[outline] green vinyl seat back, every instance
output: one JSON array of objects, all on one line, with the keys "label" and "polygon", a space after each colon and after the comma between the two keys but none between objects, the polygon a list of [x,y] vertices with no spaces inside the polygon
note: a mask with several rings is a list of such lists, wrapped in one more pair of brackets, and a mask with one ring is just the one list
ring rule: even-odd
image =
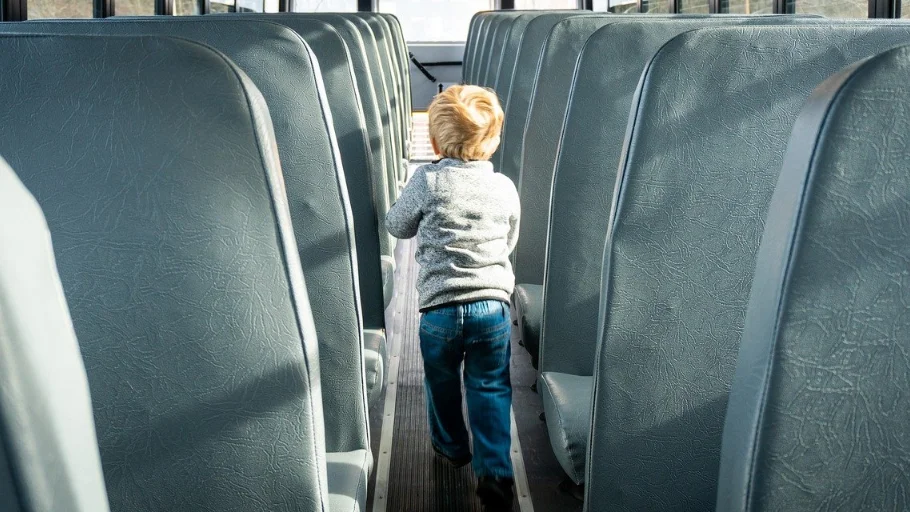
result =
[{"label": "green vinyl seat back", "polygon": [[367,22],[374,34],[382,59],[383,68],[386,74],[386,84],[389,94],[391,120],[397,146],[396,148],[399,160],[398,173],[397,177],[399,185],[403,183],[407,169],[406,155],[407,145],[404,122],[405,116],[405,109],[401,85],[402,77],[401,68],[394,49],[395,43],[389,25],[381,16],[376,13],[358,12],[360,13],[345,13],[345,17],[358,17]]},{"label": "green vinyl seat back", "polygon": [[521,15],[521,11],[504,12],[495,17],[490,23],[486,38],[482,49],[480,66],[477,72],[476,80],[476,84],[485,87],[491,87],[490,78],[491,72],[497,68],[502,56],[503,44],[510,27],[513,20]]},{"label": "green vinyl seat back", "polygon": [[[384,51],[380,46],[373,30],[369,23],[359,16],[330,15],[315,13],[306,13],[310,16],[330,20],[332,16],[342,16],[355,25],[362,37],[367,54],[367,58],[374,84],[373,89],[376,94],[380,117],[383,128],[383,139],[385,148],[387,173],[386,180],[388,201],[390,205],[397,199],[398,189],[398,175],[401,161],[403,157],[394,132],[391,93],[387,79],[388,72],[386,68]],[[394,240],[390,238],[390,248],[394,251]]]},{"label": "green vinyl seat back", "polygon": [[569,11],[540,14],[530,21],[525,29],[518,51],[511,81],[508,87],[510,91],[506,105],[501,144],[498,150],[500,154],[498,171],[509,177],[517,185],[519,180],[521,152],[525,124],[532,97],[532,90],[543,48],[551,29],[561,20],[579,14]]},{"label": "green vinyl seat back", "polygon": [[574,16],[562,19],[555,23],[542,47],[530,99],[530,111],[527,115],[520,170],[516,183],[522,205],[522,219],[518,241],[512,256],[515,271],[516,291],[513,300],[521,343],[531,355],[532,366],[539,367],[539,342],[543,296],[542,289],[545,251],[553,168],[558,150],[558,139],[564,119],[576,63],[586,40],[599,28],[625,18],[609,14]]},{"label": "green vinyl seat back", "polygon": [[[411,114],[413,109],[411,93],[410,66],[409,51],[401,23],[397,16],[389,13],[378,13],[381,18],[388,24],[395,42],[396,43],[394,47],[399,65],[401,82],[400,87],[402,91],[403,111],[404,112],[406,140],[410,142],[412,139],[412,119]],[[409,154],[405,158],[407,159],[411,158]]]},{"label": "green vinyl seat back", "polygon": [[49,231],[40,207],[7,164],[0,157],[0,215],[15,222],[0,222],[0,377],[0,510],[11,512],[43,512],[57,510],[80,512],[109,512],[109,507],[99,453],[87,377],[56,267]]},{"label": "green vinyl seat back", "polygon": [[910,162],[906,136],[910,126],[910,47],[902,46],[848,67],[818,87],[795,122],[759,249],[722,444],[717,510],[739,511],[844,509],[849,510],[894,510],[907,507],[910,458],[906,448],[910,411],[901,404],[910,376],[905,358],[910,332],[907,310],[907,270],[910,265],[910,233],[908,229],[910,178],[906,172]]},{"label": "green vinyl seat back", "polygon": [[490,11],[479,11],[473,15],[470,21],[468,33],[466,38],[462,61],[462,81],[468,83],[468,74],[476,47],[479,35],[479,30],[483,23],[486,16]]},{"label": "green vinyl seat back", "polygon": [[[92,399],[98,443],[111,510],[123,511],[197,510],[202,511],[266,511],[279,502],[285,510],[328,511],[325,441],[316,332],[294,236],[315,226],[293,226],[268,105],[244,71],[209,46],[177,38],[6,34],[0,35],[0,68],[0,87],[9,101],[0,104],[0,151],[43,209],[53,241],[59,275],[84,361]],[[308,50],[302,44],[294,57],[309,60]],[[275,32],[291,42],[293,33]],[[258,29],[250,23],[242,36]],[[135,22],[110,24],[135,28]]]},{"label": "green vinyl seat back", "polygon": [[[583,482],[587,441],[590,430],[590,398],[593,387],[604,245],[628,114],[643,68],[662,45],[677,35],[696,28],[720,24],[789,23],[792,17],[778,16],[723,17],[674,19],[662,18],[624,18],[598,29],[586,42],[578,59],[562,131],[557,142],[559,149],[554,170],[542,295],[538,388],[549,420],[547,426],[551,445],[564,470],[577,483]],[[635,45],[618,54],[613,50],[625,42],[635,40]]]},{"label": "green vinyl seat back", "polygon": [[[306,41],[319,62],[343,170],[344,181],[350,206],[356,244],[356,259],[363,324],[366,328],[380,329],[384,327],[384,302],[380,236],[377,226],[384,225],[385,212],[381,199],[374,195],[374,175],[380,173],[382,169],[373,170],[369,137],[360,89],[356,79],[353,56],[360,53],[356,46],[354,51],[333,23],[326,20],[288,13],[275,14],[251,14],[233,15],[234,18],[253,19],[274,22],[292,29]],[[336,24],[346,26],[350,23],[338,16]],[[367,69],[358,69],[361,73]]]},{"label": "green vinyl seat back", "polygon": [[814,87],[843,66],[910,39],[910,26],[824,21],[803,26],[746,26],[700,29],[680,35],[665,44],[649,63],[636,94],[622,155],[604,259],[604,284],[591,435],[588,446],[586,508],[628,510],[714,509],[716,499],[721,437],[759,241],[792,124]]},{"label": "green vinyl seat back", "polygon": [[[360,304],[352,218],[346,184],[321,71],[313,51],[297,32],[283,25],[239,16],[204,16],[200,17],[179,17],[117,18],[106,20],[35,22],[4,25],[3,30],[28,30],[59,34],[148,34],[184,37],[210,45],[222,52],[247,74],[263,95],[270,111],[278,113],[272,117],[298,252],[310,296],[320,298],[312,301],[312,309],[318,335],[321,366],[322,398],[325,403],[326,445],[328,452],[349,452],[369,449],[368,407],[365,384],[363,325]],[[249,52],[250,41],[257,41],[256,52]]]}]

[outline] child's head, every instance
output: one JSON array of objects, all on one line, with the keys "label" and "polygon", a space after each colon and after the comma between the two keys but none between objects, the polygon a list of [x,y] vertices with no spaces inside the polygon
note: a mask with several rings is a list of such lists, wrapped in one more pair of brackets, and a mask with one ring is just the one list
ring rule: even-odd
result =
[{"label": "child's head", "polygon": [[429,126],[429,134],[435,150],[442,157],[455,158],[467,161],[474,160],[488,160],[499,146],[504,115],[496,94],[489,89],[470,85],[454,85],[436,96],[428,108]]}]

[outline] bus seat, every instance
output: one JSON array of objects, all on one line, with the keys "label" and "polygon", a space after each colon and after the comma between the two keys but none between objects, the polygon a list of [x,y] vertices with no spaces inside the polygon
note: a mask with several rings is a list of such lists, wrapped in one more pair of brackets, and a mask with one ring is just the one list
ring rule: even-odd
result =
[{"label": "bus seat", "polygon": [[[524,33],[529,23],[539,14],[523,13],[513,19],[513,20],[503,45],[502,56],[498,70],[495,75],[493,83],[493,88],[499,99],[504,112],[508,110],[508,104],[511,91],[511,82],[520,45]],[[501,143],[491,158],[495,170],[499,171],[501,167]]]},{"label": "bus seat", "polygon": [[[316,333],[298,255],[268,105],[248,77],[221,53],[183,38],[4,34],[0,36],[0,68],[0,87],[8,101],[0,102],[0,150],[44,210],[53,239],[59,273],[83,356],[95,413],[97,435],[111,510],[262,510],[265,504],[281,503],[296,510],[328,510],[321,389]],[[258,25],[245,27],[219,25],[246,42]],[[109,25],[136,28],[136,22],[104,22]]]},{"label": "bus seat", "polygon": [[383,276],[384,305],[388,308],[394,295],[395,283],[395,261],[393,257],[387,256],[382,256],[381,260]]},{"label": "bus seat", "polygon": [[403,38],[399,39],[398,34],[389,18],[394,16],[387,13],[370,12],[363,15],[376,18],[382,25],[386,33],[389,51],[396,81],[398,97],[400,102],[399,111],[401,119],[401,126],[403,141],[403,160],[408,161],[408,149],[410,141],[410,91],[407,87],[409,72],[409,62],[405,56],[407,52],[404,46]]},{"label": "bus seat", "polygon": [[480,78],[480,71],[483,65],[483,56],[487,46],[487,42],[492,25],[496,23],[499,18],[505,14],[501,11],[491,11],[484,14],[482,20],[477,29],[477,39],[468,74],[465,80],[467,84],[476,85]]},{"label": "bus seat", "polygon": [[480,44],[480,34],[483,26],[486,22],[488,17],[494,12],[491,11],[479,11],[473,15],[469,25],[469,31],[466,40],[462,64],[462,83],[471,83],[473,64],[478,45]]},{"label": "bus seat", "polygon": [[820,510],[835,505],[845,510],[882,510],[903,508],[908,501],[908,455],[905,443],[910,423],[910,410],[902,404],[910,379],[905,355],[910,337],[905,286],[910,265],[910,233],[906,223],[910,212],[910,159],[905,136],[910,130],[910,47],[902,46],[851,66],[817,88],[794,125],[760,246],[723,436],[717,510]]},{"label": "bus seat", "polygon": [[551,30],[559,21],[579,14],[569,11],[540,14],[530,21],[525,31],[519,47],[511,83],[507,85],[510,89],[509,99],[506,107],[501,144],[499,150],[501,156],[500,167],[496,170],[512,179],[517,186],[519,182],[521,150],[527,113],[531,102],[532,90],[544,44]]},{"label": "bus seat", "polygon": [[590,429],[590,409],[594,384],[592,377],[553,372],[548,372],[541,375],[538,382],[538,389],[542,397],[547,397],[543,401],[548,437],[555,456],[560,465],[573,482],[580,484],[584,482],[584,462]]},{"label": "bus seat", "polygon": [[385,381],[385,370],[388,365],[388,358],[387,343],[385,332],[381,330],[371,329],[367,329],[364,333],[365,346],[364,351],[366,377],[367,395],[369,404],[374,407],[381,395],[382,388]]},{"label": "bus seat", "polygon": [[[392,48],[394,51],[400,70],[400,85],[402,97],[405,126],[406,141],[410,143],[412,135],[412,118],[411,113],[413,109],[411,93],[410,68],[410,61],[408,55],[408,46],[398,17],[392,14],[378,12],[377,15],[389,26],[394,44]],[[410,155],[406,152],[405,159],[410,161]]]},{"label": "bus seat", "polygon": [[[586,42],[578,60],[555,165],[545,266],[539,365],[541,383],[574,378],[587,380],[588,397],[593,387],[603,254],[616,177],[632,97],[647,62],[667,41],[686,31],[709,25],[751,23],[768,24],[793,22],[794,16],[772,16],[681,18],[625,18],[597,30]],[[551,443],[560,461],[572,461],[562,467],[576,484],[583,484],[586,446],[591,422],[586,420],[581,431],[566,430],[559,421],[551,420],[547,424],[551,440],[571,439],[570,443]],[[551,385],[538,385],[545,410],[560,411],[547,417],[590,415],[591,403],[578,400],[562,401],[549,392]],[[618,54],[613,50],[631,39],[635,45]],[[566,446],[581,446],[577,450],[566,452]]]},{"label": "bus seat", "polygon": [[[549,218],[552,175],[557,149],[575,66],[583,44],[598,28],[626,17],[604,14],[571,17],[557,22],[543,46],[530,105],[525,131],[521,168],[517,182],[522,208],[518,240],[513,256],[516,283],[528,290],[525,285],[533,285],[534,294],[526,293],[515,301],[533,300],[535,304],[521,304],[522,311],[541,313],[543,305],[544,255],[546,247],[546,234]],[[519,317],[519,331],[530,335],[521,339],[533,362],[539,359],[539,328],[535,329],[537,336],[533,336],[520,324],[530,317]],[[530,320],[539,327],[541,321],[539,317]]]},{"label": "bus seat", "polygon": [[[383,132],[385,147],[387,176],[385,180],[387,188],[388,204],[390,205],[396,200],[398,187],[397,180],[399,169],[399,163],[402,158],[394,131],[391,106],[391,98],[386,79],[387,71],[383,62],[382,54],[373,30],[365,20],[357,16],[345,16],[337,14],[352,23],[361,35],[366,51],[367,60],[369,64],[373,81],[373,89],[376,95]],[[394,251],[394,239],[388,234],[390,242],[390,256]],[[329,15],[316,13],[306,13],[306,15],[321,18]]]},{"label": "bus seat", "polygon": [[[365,388],[365,369],[363,329],[357,289],[356,263],[353,257],[353,227],[338,150],[334,140],[321,74],[309,47],[297,33],[282,25],[242,17],[205,16],[201,17],[154,17],[135,19],[115,18],[106,20],[37,22],[4,25],[3,30],[93,34],[159,34],[185,37],[211,45],[231,58],[255,83],[272,111],[297,115],[275,115],[273,120],[297,245],[310,294],[320,298],[311,304],[320,346],[322,397],[325,403],[326,443],[328,452],[345,452],[369,447],[368,406]],[[249,52],[250,41],[258,42],[256,52]]]},{"label": "bus seat", "polygon": [[[499,67],[493,74],[489,86],[493,88],[498,95],[504,111],[508,112],[508,105],[511,92],[512,80],[521,43],[530,22],[538,16],[545,14],[581,14],[577,11],[571,12],[555,10],[557,11],[522,11],[520,16],[514,18],[502,44],[502,56],[499,62]],[[502,166],[502,143],[491,158],[495,169],[499,170]]]},{"label": "bus seat", "polygon": [[749,26],[697,29],[678,36],[663,46],[650,62],[636,94],[617,187],[620,192],[609,228],[604,270],[603,313],[591,436],[589,442],[585,507],[661,510],[715,508],[722,431],[759,239],[793,122],[814,86],[845,65],[910,39],[910,25],[827,22],[804,26]]},{"label": "bus seat", "polygon": [[[245,19],[256,18],[279,23],[293,29],[307,41],[320,63],[336,131],[355,226],[360,284],[364,321],[367,328],[380,328],[384,326],[383,284],[380,257],[380,243],[376,226],[384,222],[384,209],[372,194],[373,182],[369,153],[370,145],[359,88],[355,80],[353,63],[355,51],[350,50],[340,31],[326,19],[316,19],[303,15],[283,14],[243,14]],[[353,25],[339,16],[335,16],[337,25]]]},{"label": "bus seat", "polygon": [[78,512],[105,512],[109,509],[85,370],[57,271],[48,228],[39,205],[0,157],[0,214],[6,221],[0,223],[0,510],[11,512],[48,512],[58,510]]},{"label": "bus seat", "polygon": [[396,168],[396,186],[393,197],[397,198],[399,188],[406,180],[408,163],[406,159],[406,149],[405,134],[403,122],[404,116],[401,89],[401,73],[394,54],[394,42],[389,28],[382,18],[374,13],[360,12],[356,13],[344,13],[345,17],[358,17],[364,20],[370,27],[375,37],[381,56],[380,62],[384,69],[387,89],[389,94],[391,122],[395,139],[398,166]]},{"label": "bus seat", "polygon": [[[371,463],[372,455],[368,450],[356,450],[351,452],[341,453],[329,453],[327,460],[327,468],[330,498],[330,512],[364,512],[367,495],[368,483],[368,477],[359,469]],[[347,490],[354,489],[353,495]]]},{"label": "bus seat", "polygon": [[394,243],[385,226],[385,213],[389,210],[391,203],[388,192],[389,188],[388,179],[393,159],[387,148],[391,145],[391,140],[387,138],[379,105],[381,75],[377,76],[369,55],[369,46],[357,26],[357,22],[365,24],[362,20],[328,13],[285,13],[280,16],[305,16],[330,23],[343,37],[351,53],[354,73],[364,110],[369,141],[373,173],[372,187],[374,204],[376,206],[381,255],[394,256]]},{"label": "bus seat", "polygon": [[347,197],[345,202],[350,206],[356,244],[356,263],[360,292],[360,301],[364,327],[368,329],[384,329],[384,287],[378,227],[380,216],[384,222],[385,212],[380,215],[372,193],[372,172],[369,160],[369,141],[358,88],[354,76],[350,51],[338,31],[326,21],[287,13],[276,14],[250,14],[230,15],[236,18],[272,21],[291,28],[303,38],[316,56],[323,80],[342,165],[338,169],[346,186]]},{"label": "bus seat", "polygon": [[[527,348],[529,344],[538,342],[540,335],[542,314],[541,309],[543,302],[542,297],[543,289],[542,285],[530,284],[516,284],[514,290],[512,300],[514,312],[514,318],[521,344]],[[536,349],[528,349],[532,364],[536,369],[538,365],[538,353]]]},{"label": "bus seat", "polygon": [[490,26],[482,51],[479,71],[476,84],[485,87],[491,87],[490,78],[492,69],[498,69],[498,65],[501,60],[504,41],[513,20],[517,17],[521,15],[521,11],[515,12],[506,12],[499,13],[491,22]]}]

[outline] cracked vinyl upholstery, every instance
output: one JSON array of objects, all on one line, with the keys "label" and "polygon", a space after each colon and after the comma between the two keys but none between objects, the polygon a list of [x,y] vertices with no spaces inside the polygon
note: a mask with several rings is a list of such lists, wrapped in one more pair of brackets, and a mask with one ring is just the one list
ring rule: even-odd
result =
[{"label": "cracked vinyl upholstery", "polygon": [[495,75],[498,71],[500,62],[501,62],[504,48],[505,40],[508,35],[514,20],[521,16],[521,12],[515,13],[504,13],[496,18],[491,26],[491,32],[489,33],[482,57],[482,63],[477,85],[492,88],[495,84]]},{"label": "cracked vinyl upholstery", "polygon": [[7,512],[105,512],[109,510],[85,370],[57,271],[48,228],[39,206],[5,162],[0,157],[0,216],[13,222],[0,222],[0,510]]},{"label": "cracked vinyl upholstery", "polygon": [[910,382],[910,367],[905,356],[910,335],[907,283],[910,264],[910,182],[907,136],[910,132],[910,48],[905,46],[872,58],[834,76],[818,88],[796,122],[759,251],[723,443],[718,509],[732,511],[789,510],[902,510],[910,505],[910,459],[905,440],[910,432],[910,412],[903,401]]},{"label": "cracked vinyl upholstery", "polygon": [[294,230],[294,237],[306,277],[309,295],[320,298],[311,303],[318,336],[321,366],[322,397],[325,403],[326,441],[328,451],[347,451],[369,447],[361,319],[356,286],[356,262],[353,257],[353,228],[343,174],[318,66],[309,48],[300,36],[289,28],[273,23],[213,16],[53,22],[35,22],[4,25],[0,31],[37,31],[59,34],[156,34],[189,38],[211,45],[231,58],[253,81],[274,113],[272,117]]},{"label": "cracked vinyl upholstery", "polygon": [[[361,36],[366,52],[367,64],[369,65],[373,82],[373,90],[376,96],[382,130],[383,146],[385,150],[386,174],[384,180],[386,188],[386,202],[390,205],[396,200],[398,191],[397,176],[401,156],[399,147],[395,143],[391,105],[391,93],[386,84],[385,58],[382,53],[375,35],[369,24],[363,19],[357,16],[343,16],[346,20],[352,23]],[[337,16],[341,15],[314,13],[308,13],[304,15],[328,21]],[[383,254],[393,256],[395,245],[395,239],[386,232],[388,239],[388,252]]]},{"label": "cracked vinyl upholstery", "polygon": [[394,53],[394,42],[391,30],[385,20],[375,13],[352,13],[347,16],[359,18],[367,24],[372,32],[380,55],[379,64],[383,68],[386,87],[389,103],[390,124],[394,138],[396,157],[394,170],[396,174],[391,184],[396,188],[391,191],[392,202],[398,197],[398,184],[403,183],[407,172],[405,130],[403,124],[404,116],[400,72]]},{"label": "cracked vinyl upholstery", "polygon": [[341,161],[338,171],[346,185],[347,199],[350,206],[356,244],[357,268],[363,324],[368,328],[384,328],[384,307],[382,272],[380,265],[379,215],[374,201],[369,141],[362,103],[352,64],[354,51],[350,49],[338,30],[325,21],[286,13],[276,14],[243,14],[243,19],[257,19],[274,22],[291,28],[304,39],[319,63]]},{"label": "cracked vinyl upholstery", "polygon": [[413,109],[411,94],[410,63],[408,56],[408,49],[407,44],[400,21],[397,16],[389,13],[376,13],[379,17],[385,21],[391,32],[393,40],[392,50],[395,54],[398,65],[400,70],[399,75],[405,115],[405,130],[410,142],[412,123],[411,113]]},{"label": "cracked vinyl upholstery", "polygon": [[688,32],[668,42],[649,64],[633,104],[633,119],[624,150],[616,212],[605,252],[606,310],[598,364],[592,435],[588,451],[586,503],[616,510],[712,509],[715,505],[722,430],[759,240],[792,123],[814,86],[845,65],[909,39],[910,26],[873,26],[831,22],[830,26],[709,28]]},{"label": "cracked vinyl upholstery", "polygon": [[473,63],[477,48],[480,43],[479,41],[481,29],[487,18],[495,13],[491,11],[479,11],[472,16],[469,26],[462,62],[462,73],[464,83],[471,83],[472,79],[471,71],[473,68]]},{"label": "cracked vinyl upholstery", "polygon": [[518,185],[520,172],[520,163],[525,123],[532,98],[532,90],[544,44],[551,29],[560,21],[577,13],[568,11],[542,14],[531,20],[525,30],[519,47],[513,74],[510,85],[509,101],[505,107],[505,115],[501,145],[499,149],[500,161],[497,170],[510,178]]},{"label": "cracked vinyl upholstery", "polygon": [[[633,95],[643,68],[660,47],[675,36],[692,29],[713,25],[750,23],[769,24],[794,22],[792,17],[776,16],[668,19],[623,18],[599,29],[587,40],[578,61],[561,136],[553,179],[543,289],[544,301],[539,345],[540,376],[543,380],[548,374],[589,377],[594,374],[600,301],[603,254],[624,133]],[[569,451],[567,443],[560,442],[551,446],[560,460],[573,460],[565,469],[578,484],[584,478],[585,449]],[[583,410],[562,410],[560,416],[590,415],[591,404],[578,400],[550,403],[551,395],[541,394],[545,408],[579,407]],[[582,433],[550,434],[551,441],[579,437],[586,446],[590,426],[588,422],[581,423]],[[618,54],[610,50],[631,39],[637,43]],[[565,430],[565,425],[548,417],[547,429]]]},{"label": "cracked vinyl upholstery", "polygon": [[[196,510],[201,511],[327,511],[328,499],[318,352],[315,329],[297,251],[269,110],[261,94],[239,68],[211,48],[185,40],[157,37],[30,36],[3,34],[0,39],[0,86],[7,100],[0,104],[0,150],[45,211],[61,280],[83,356],[91,392],[99,447],[112,511]],[[297,226],[301,234],[314,227]]]},{"label": "cracked vinyl upholstery", "polygon": [[[544,263],[547,229],[549,221],[552,179],[558,148],[558,140],[561,133],[577,60],[585,42],[597,29],[624,17],[605,15],[577,16],[562,20],[554,26],[544,44],[535,78],[524,131],[524,138],[519,150],[521,154],[519,178],[517,183],[522,205],[522,218],[518,240],[513,258],[517,283],[542,284],[544,280]],[[516,129],[517,125],[511,125],[510,130]]]}]

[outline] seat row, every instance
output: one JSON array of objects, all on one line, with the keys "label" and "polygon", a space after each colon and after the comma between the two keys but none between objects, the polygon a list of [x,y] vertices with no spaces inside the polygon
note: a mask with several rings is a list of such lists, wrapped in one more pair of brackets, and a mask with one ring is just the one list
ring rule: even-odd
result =
[{"label": "seat row", "polygon": [[909,119],[910,23],[837,21],[814,17],[581,15],[558,13],[481,13],[473,19],[465,57],[465,81],[496,88],[507,113],[498,169],[518,181],[523,210],[522,231],[513,261],[518,284],[513,302],[521,340],[533,357],[551,445],[559,463],[573,483],[584,486],[585,510],[886,509],[907,504],[906,470],[910,457],[898,441],[909,434],[906,408],[898,407],[910,370],[903,359],[910,322],[906,316],[910,155],[904,145]]},{"label": "seat row", "polygon": [[[0,264],[0,325],[12,326],[0,345],[3,362],[0,443],[11,470],[10,510],[101,510],[104,501],[114,510],[363,510],[372,463],[368,411],[381,392],[387,356],[384,311],[392,291],[392,243],[381,224],[404,176],[409,134],[406,50],[397,19],[386,14],[356,13],[133,18],[0,24],[0,91],[0,154],[10,165],[0,170],[3,217],[24,222],[5,223]],[[95,421],[77,412],[87,401],[89,388]],[[91,459],[96,436],[104,484]],[[60,281],[46,277],[56,263]]]}]

